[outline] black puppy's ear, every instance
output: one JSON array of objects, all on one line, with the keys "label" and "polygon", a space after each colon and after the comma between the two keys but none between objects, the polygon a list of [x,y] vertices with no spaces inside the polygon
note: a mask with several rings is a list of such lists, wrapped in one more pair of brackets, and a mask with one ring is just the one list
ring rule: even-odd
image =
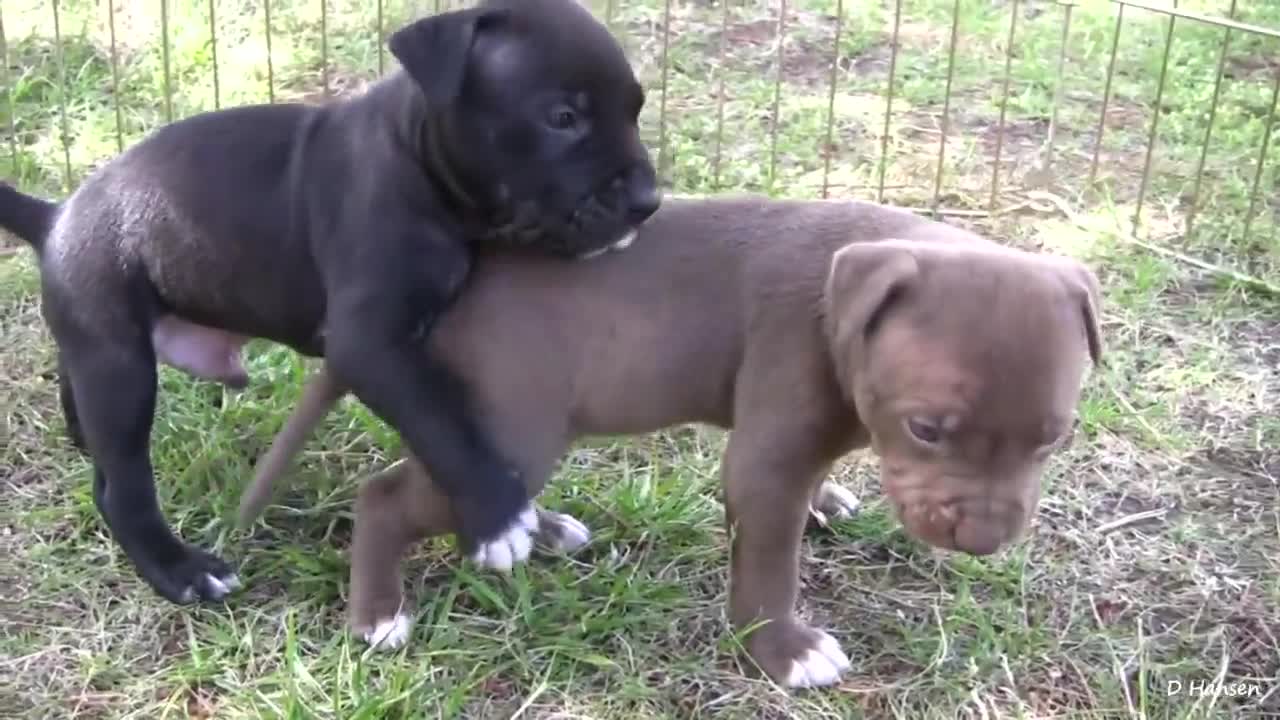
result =
[{"label": "black puppy's ear", "polygon": [[509,11],[502,9],[469,8],[433,15],[416,21],[392,33],[388,40],[389,49],[407,73],[419,86],[429,102],[434,105],[445,105],[454,102],[461,92],[471,50],[477,34],[506,20]]}]

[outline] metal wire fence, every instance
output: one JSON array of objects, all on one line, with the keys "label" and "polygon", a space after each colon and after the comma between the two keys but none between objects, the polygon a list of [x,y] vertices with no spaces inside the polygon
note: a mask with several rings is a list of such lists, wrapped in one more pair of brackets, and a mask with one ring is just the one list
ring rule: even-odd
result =
[{"label": "metal wire fence", "polygon": [[[622,40],[650,92],[643,121],[661,171],[675,190],[698,192],[744,189],[796,195],[855,196],[907,205],[941,215],[994,218],[1052,204],[1067,213],[1108,203],[1128,214],[1130,232],[1207,243],[1242,243],[1279,263],[1276,118],[1280,84],[1280,31],[1242,19],[1236,0],[1223,0],[1217,14],[1146,0],[883,0],[869,4],[832,0],[598,0],[588,3]],[[471,3],[312,0],[5,0],[0,30],[10,177],[67,190],[89,169],[160,123],[206,109],[253,101],[325,101],[389,70],[384,40],[390,29],[415,16]],[[1215,157],[1215,133],[1228,136],[1221,157]],[[1235,98],[1230,113],[1219,109],[1229,94]]]}]

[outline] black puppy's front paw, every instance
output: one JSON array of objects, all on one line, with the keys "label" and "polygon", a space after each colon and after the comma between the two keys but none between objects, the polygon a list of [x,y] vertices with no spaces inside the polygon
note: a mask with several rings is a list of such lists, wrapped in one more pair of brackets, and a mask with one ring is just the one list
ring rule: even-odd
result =
[{"label": "black puppy's front paw", "polygon": [[469,559],[482,567],[508,572],[516,564],[526,561],[534,545],[534,539],[539,529],[538,515],[532,502],[525,496],[523,483],[510,481],[514,473],[506,472],[501,484],[495,483],[488,486],[498,492],[485,498],[457,498],[454,503],[456,511],[460,544]]},{"label": "black puppy's front paw", "polygon": [[179,604],[190,604],[197,600],[219,601],[242,585],[239,578],[229,565],[217,556],[190,545],[183,545],[180,551],[164,558],[154,557],[140,558],[137,564],[140,575],[163,597],[171,602]]}]

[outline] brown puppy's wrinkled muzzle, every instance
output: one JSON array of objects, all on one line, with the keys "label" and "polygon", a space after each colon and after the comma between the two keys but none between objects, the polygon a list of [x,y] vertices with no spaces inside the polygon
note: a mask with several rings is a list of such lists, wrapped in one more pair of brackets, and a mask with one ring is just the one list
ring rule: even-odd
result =
[{"label": "brown puppy's wrinkled muzzle", "polygon": [[1039,499],[1037,474],[1030,472],[1011,478],[956,478],[929,467],[882,459],[882,484],[899,520],[908,534],[932,546],[979,556],[992,554],[1024,536]]}]

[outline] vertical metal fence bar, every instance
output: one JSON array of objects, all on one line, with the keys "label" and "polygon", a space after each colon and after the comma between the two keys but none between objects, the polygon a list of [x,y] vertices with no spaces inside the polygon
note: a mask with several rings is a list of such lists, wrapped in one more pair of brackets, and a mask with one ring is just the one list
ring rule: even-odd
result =
[{"label": "vertical metal fence bar", "polygon": [[163,70],[164,104],[166,121],[171,123],[173,119],[172,98],[172,89],[170,51],[169,13],[169,0],[160,0],[161,13],[162,48]]},{"label": "vertical metal fence bar", "polygon": [[989,211],[994,213],[996,209],[1001,159],[1011,74],[1011,64],[1017,21],[1020,8],[1018,0],[1013,0],[1011,7],[1011,15],[1006,52],[1002,92],[993,165]]},{"label": "vertical metal fence bar", "polygon": [[1118,8],[1113,40],[1107,74],[1104,87],[1104,92],[1088,179],[1086,187],[1092,187],[1095,182],[1100,150],[1105,130],[1105,123],[1111,92],[1112,85],[1125,6],[1121,3]]},{"label": "vertical metal fence bar", "polygon": [[840,44],[843,15],[843,0],[837,0],[835,29],[833,43],[826,123],[826,133],[824,145],[824,164],[822,186],[822,196],[825,200],[828,196],[830,169],[832,157],[834,153],[833,140],[834,112],[834,105],[840,58]]},{"label": "vertical metal fence bar", "polygon": [[663,182],[668,180],[666,173],[667,169],[667,104],[669,69],[669,48],[671,13],[671,6],[672,0],[665,0],[664,9],[661,60],[661,73],[659,119],[659,146],[658,173]]},{"label": "vertical metal fence bar", "polygon": [[1069,33],[1074,1],[1061,3],[1064,10],[1059,55],[1056,70],[1056,76],[1051,111],[1050,123],[1047,131],[1046,148],[1042,169],[1045,175],[1046,182],[1050,181],[1049,172],[1051,168],[1054,156],[1055,142],[1059,111],[1064,87],[1065,73],[1065,62],[1069,40]]},{"label": "vertical metal fence bar", "polygon": [[896,63],[899,47],[899,35],[902,4],[902,0],[895,0],[894,21],[891,39],[891,53],[888,71],[888,77],[883,131],[881,141],[881,153],[878,177],[877,202],[884,202],[885,177],[887,161],[887,146],[889,137],[895,86]]},{"label": "vertical metal fence bar", "polygon": [[384,21],[384,4],[385,0],[377,0],[376,11],[376,31],[378,40],[377,55],[377,59],[378,75],[381,77],[384,73],[385,42],[384,33],[385,24]]},{"label": "vertical metal fence bar", "polygon": [[59,105],[61,128],[61,143],[63,148],[64,162],[64,191],[70,191],[72,184],[69,146],[70,138],[67,110],[67,79],[61,31],[61,21],[58,0],[53,0],[52,4],[54,25],[55,45],[55,56],[59,78]]},{"label": "vertical metal fence bar", "polygon": [[114,8],[115,0],[106,0],[108,10],[109,48],[112,83],[112,96],[115,121],[117,152],[123,152],[123,125],[119,85],[118,52],[116,33]]},{"label": "vertical metal fence bar", "polygon": [[1242,237],[1247,240],[1251,226],[1258,195],[1258,190],[1263,173],[1271,136],[1273,132],[1277,108],[1277,102],[1280,98],[1280,69],[1274,71],[1275,79],[1268,118],[1265,128],[1257,165],[1251,190],[1249,206],[1246,214]]},{"label": "vertical metal fence bar", "polygon": [[723,140],[725,96],[726,55],[728,38],[729,2],[721,0],[722,13],[717,65],[717,116],[713,162],[713,189],[720,189]]},{"label": "vertical metal fence bar", "polygon": [[[1216,117],[1216,113],[1232,32],[1231,28],[1225,28],[1217,67],[1214,86],[1205,133],[1198,162],[1186,223],[1184,238],[1189,240],[1192,236],[1195,218],[1198,211],[1198,204],[1207,154]],[[1227,18],[1234,20],[1238,0],[1232,0]]]},{"label": "vertical metal fence bar", "polygon": [[3,79],[8,109],[9,146],[11,157],[11,170],[16,177],[18,170],[18,149],[16,125],[16,95],[12,78],[9,68],[9,58],[7,38],[4,29],[2,8],[0,8],[0,75]]},{"label": "vertical metal fence bar", "polygon": [[779,14],[776,35],[777,45],[776,70],[770,127],[770,155],[768,179],[769,192],[773,192],[776,175],[780,100],[785,61],[785,25],[787,13],[787,0],[780,0]]},{"label": "vertical metal fence bar", "polygon": [[[208,4],[209,8],[209,21],[211,52],[211,58],[213,74],[214,106],[216,110],[220,108],[220,96],[219,67],[217,53],[218,41],[217,43],[216,0],[209,0]],[[107,0],[109,4],[115,0]]]},{"label": "vertical metal fence bar", "polygon": [[938,160],[932,204],[933,215],[937,218],[944,166],[946,143],[949,126],[949,111],[955,63],[955,53],[958,37],[958,30],[960,15],[960,0],[955,0],[953,7],[953,15],[946,82],[945,87],[944,102]]},{"label": "vertical metal fence bar", "polygon": [[272,55],[272,33],[271,10],[271,0],[264,0],[264,20],[266,47],[265,45],[269,102],[273,104],[275,99],[274,90],[274,75]]},{"label": "vertical metal fence bar", "polygon": [[[1131,233],[1136,237],[1141,221],[1141,214],[1149,179],[1157,136],[1168,64],[1176,18],[1170,15],[1168,22],[1161,68],[1159,76],[1152,120],[1149,132],[1143,171],[1133,217]],[[1177,8],[1177,0],[1173,0],[1173,6]]]},{"label": "vertical metal fence bar", "polygon": [[608,27],[612,29],[615,20],[616,4],[615,0],[608,0],[605,11],[606,15],[605,22]]},{"label": "vertical metal fence bar", "polygon": [[330,96],[329,68],[328,55],[328,40],[327,33],[328,25],[327,0],[320,0],[320,6],[321,61],[322,87],[323,97],[327,100]]}]

